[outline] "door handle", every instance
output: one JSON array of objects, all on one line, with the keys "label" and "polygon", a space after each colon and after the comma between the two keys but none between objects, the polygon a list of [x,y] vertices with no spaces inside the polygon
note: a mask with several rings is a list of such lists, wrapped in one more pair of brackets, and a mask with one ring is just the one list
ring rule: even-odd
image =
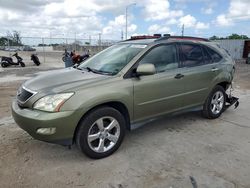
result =
[{"label": "door handle", "polygon": [[182,74],[178,74],[173,78],[180,79],[185,76]]},{"label": "door handle", "polygon": [[215,67],[210,70],[213,72],[218,71],[218,68],[215,68]]}]

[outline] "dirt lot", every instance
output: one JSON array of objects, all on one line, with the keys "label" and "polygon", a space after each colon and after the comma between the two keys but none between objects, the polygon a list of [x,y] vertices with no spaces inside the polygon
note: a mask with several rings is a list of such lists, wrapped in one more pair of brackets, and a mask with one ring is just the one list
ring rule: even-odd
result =
[{"label": "dirt lot", "polygon": [[[51,66],[35,67],[31,64],[22,69],[14,68],[4,70],[0,68],[0,187],[23,187],[27,188],[42,187],[101,187],[114,188],[137,187],[192,188],[196,187],[203,188],[250,188],[250,118],[249,114],[250,102],[250,65],[238,63],[235,81],[235,89],[234,93],[240,96],[240,105],[238,109],[229,108],[219,119],[213,120],[203,119],[198,112],[189,113],[163,119],[150,123],[132,132],[128,132],[120,149],[110,157],[100,160],[92,160],[84,156],[74,147],[70,150],[65,147],[41,142],[33,139],[12,121],[10,109],[11,100],[15,95],[16,91],[21,82],[30,77],[37,72],[51,69]],[[190,177],[194,178],[193,185]]]}]

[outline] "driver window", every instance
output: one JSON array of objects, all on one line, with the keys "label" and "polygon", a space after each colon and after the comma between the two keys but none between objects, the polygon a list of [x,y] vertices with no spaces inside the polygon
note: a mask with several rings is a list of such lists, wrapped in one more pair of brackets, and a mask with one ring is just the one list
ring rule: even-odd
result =
[{"label": "driver window", "polygon": [[150,52],[146,54],[140,62],[140,64],[146,64],[151,63],[149,64],[154,64],[155,67],[157,72],[163,72],[167,70],[174,69],[178,68],[177,54],[175,45],[173,44],[169,44],[171,45],[164,45],[153,48]]}]

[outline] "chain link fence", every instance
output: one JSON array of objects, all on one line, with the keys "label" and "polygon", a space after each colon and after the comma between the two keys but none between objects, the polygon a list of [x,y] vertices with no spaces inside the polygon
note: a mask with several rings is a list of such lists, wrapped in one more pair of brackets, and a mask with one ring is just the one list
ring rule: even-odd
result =
[{"label": "chain link fence", "polygon": [[69,51],[75,51],[76,53],[81,55],[85,53],[86,50],[89,50],[90,55],[94,55],[100,51],[118,42],[114,40],[96,39],[86,38],[88,39],[68,38],[56,38],[48,37],[50,38],[30,37],[21,37],[20,42],[12,41],[14,40],[10,38],[5,36],[0,37],[0,56],[10,56],[17,52],[23,59],[24,63],[31,62],[30,57],[33,53],[37,54],[41,62],[44,63],[54,65],[58,64],[62,64],[62,58],[65,48]]}]

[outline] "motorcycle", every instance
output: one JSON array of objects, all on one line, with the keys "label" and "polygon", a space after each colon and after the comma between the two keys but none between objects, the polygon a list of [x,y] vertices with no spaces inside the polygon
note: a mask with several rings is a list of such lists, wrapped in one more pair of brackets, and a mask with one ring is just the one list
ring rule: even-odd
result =
[{"label": "motorcycle", "polygon": [[[18,55],[17,51],[16,53],[12,55],[12,57],[11,57],[2,56],[1,61],[1,65],[4,69],[5,68],[9,66],[16,65],[14,66],[19,65],[22,67],[25,67],[25,63],[21,60],[24,60],[19,56]],[[14,62],[12,58],[13,56],[14,57],[17,59],[17,62]]]},{"label": "motorcycle", "polygon": [[36,54],[32,54],[31,57],[31,59],[34,63],[35,64],[38,66],[41,64],[39,59],[37,55]]},{"label": "motorcycle", "polygon": [[74,51],[70,53],[66,50],[65,51],[63,54],[63,55],[62,59],[64,63],[65,61],[65,66],[67,67],[75,65],[77,66],[84,61],[90,57],[89,52],[84,55],[81,56],[81,55],[75,53]]},{"label": "motorcycle", "polygon": [[78,65],[90,57],[88,54],[84,55],[80,56],[82,55],[76,54],[72,57],[73,63],[74,64],[78,64]]}]

